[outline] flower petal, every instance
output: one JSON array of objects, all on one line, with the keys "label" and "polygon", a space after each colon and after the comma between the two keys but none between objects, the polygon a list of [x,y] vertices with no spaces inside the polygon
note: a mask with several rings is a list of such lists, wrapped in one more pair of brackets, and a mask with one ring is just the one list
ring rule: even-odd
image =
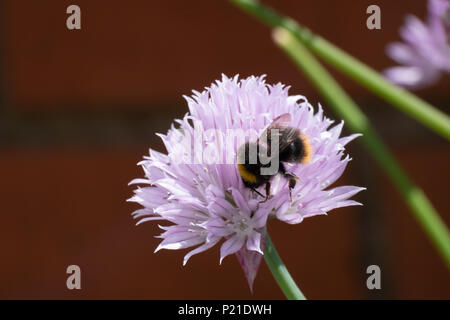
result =
[{"label": "flower petal", "polygon": [[255,251],[261,253],[259,254],[263,254],[263,252],[261,249],[261,245],[260,241],[261,239],[261,235],[260,233],[255,231],[255,232],[248,236],[246,244],[246,248],[251,251]]},{"label": "flower petal", "polygon": [[220,261],[219,263],[221,264],[224,258],[229,255],[235,253],[243,247],[245,240],[245,236],[244,236],[236,234],[230,238],[223,243],[220,250]]},{"label": "flower petal", "polygon": [[265,244],[265,240],[266,230],[264,230],[261,237],[260,244],[260,248],[259,252],[247,249],[246,247],[242,247],[236,254],[238,260],[243,270],[248,282],[250,290],[253,294],[253,284],[263,256],[260,252],[264,252]]},{"label": "flower petal", "polygon": [[221,238],[222,237],[213,237],[208,241],[202,245],[192,250],[187,254],[184,257],[183,261],[183,265],[186,265],[189,259],[194,255],[202,252],[207,250],[215,245]]}]

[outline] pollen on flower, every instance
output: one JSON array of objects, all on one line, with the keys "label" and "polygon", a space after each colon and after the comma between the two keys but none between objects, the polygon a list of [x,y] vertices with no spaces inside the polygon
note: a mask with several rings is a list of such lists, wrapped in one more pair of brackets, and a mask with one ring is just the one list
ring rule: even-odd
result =
[{"label": "pollen on flower", "polygon": [[250,234],[253,229],[250,225],[249,223],[249,219],[248,219],[244,217],[239,217],[238,215],[237,219],[234,220],[229,222],[228,225],[230,225],[233,231],[241,234],[246,235]]}]

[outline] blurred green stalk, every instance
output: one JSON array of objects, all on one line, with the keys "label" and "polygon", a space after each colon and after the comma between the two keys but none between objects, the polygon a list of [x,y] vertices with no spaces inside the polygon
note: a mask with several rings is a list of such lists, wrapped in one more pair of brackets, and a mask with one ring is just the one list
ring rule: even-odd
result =
[{"label": "blurred green stalk", "polygon": [[352,78],[376,94],[448,140],[450,140],[450,119],[447,115],[413,94],[387,81],[382,75],[319,36],[314,34],[309,30],[301,26],[295,21],[291,19],[280,15],[271,9],[262,5],[258,1],[252,0],[230,0],[235,4],[271,27],[282,27],[288,30],[304,45],[313,52],[345,74]]},{"label": "blurred green stalk", "polygon": [[295,283],[281,259],[277,252],[275,247],[269,235],[270,234],[266,234],[266,242],[264,254],[264,258],[271,272],[278,284],[281,289],[285,295],[289,300],[306,300],[306,298]]},{"label": "blurred green stalk", "polygon": [[305,74],[317,88],[337,114],[343,119],[352,131],[362,133],[362,141],[368,150],[388,175],[402,195],[421,226],[426,232],[444,259],[450,269],[450,236],[447,228],[421,189],[414,185],[409,178],[395,160],[372,127],[369,121],[360,109],[309,51],[290,31],[278,27],[273,33],[275,42],[294,62]]}]

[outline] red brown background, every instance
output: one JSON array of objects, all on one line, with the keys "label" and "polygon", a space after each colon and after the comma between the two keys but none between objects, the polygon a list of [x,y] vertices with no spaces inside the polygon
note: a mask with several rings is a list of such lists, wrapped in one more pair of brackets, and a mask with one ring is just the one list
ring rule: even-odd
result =
[{"label": "red brown background", "polygon": [[[0,151],[1,185],[0,298],[7,299],[251,299],[284,298],[263,262],[255,284],[255,293],[251,295],[236,259],[230,256],[219,267],[217,247],[194,257],[185,268],[182,264],[183,251],[165,251],[152,254],[159,241],[152,237],[160,232],[154,223],[135,227],[130,214],[138,206],[124,201],[133,193],[127,182],[143,174],[136,164],[150,148],[164,150],[154,132],[166,132],[173,118],[182,116],[188,109],[181,95],[193,89],[200,90],[224,73],[231,76],[239,72],[242,76],[266,74],[269,82],[283,82],[292,86],[291,92],[306,95],[314,104],[321,100],[315,90],[272,43],[269,30],[225,1],[49,1],[3,0],[0,10]],[[283,259],[309,299],[389,299],[450,298],[450,282],[448,270],[388,180],[357,141],[349,148],[354,160],[339,182],[366,186],[367,190],[356,197],[364,207],[339,209],[326,216],[316,217],[294,226],[272,221],[269,229]],[[398,39],[397,30],[408,12],[424,17],[426,1],[303,0],[265,2],[293,17],[378,70],[393,64],[384,54],[385,44]],[[446,142],[346,78],[332,72],[367,113],[400,162],[427,194],[448,225],[450,224],[448,192],[450,150]],[[434,87],[416,93],[448,113],[450,80],[448,76]],[[382,290],[370,292],[365,285],[367,267],[370,263],[380,265],[382,272]],[[71,31],[65,27],[66,9],[69,4],[79,4],[82,15],[82,30]],[[66,287],[66,267],[72,264],[80,265],[82,272],[82,290],[69,291]],[[382,29],[371,31],[365,27],[366,7],[378,3],[382,12]]]}]

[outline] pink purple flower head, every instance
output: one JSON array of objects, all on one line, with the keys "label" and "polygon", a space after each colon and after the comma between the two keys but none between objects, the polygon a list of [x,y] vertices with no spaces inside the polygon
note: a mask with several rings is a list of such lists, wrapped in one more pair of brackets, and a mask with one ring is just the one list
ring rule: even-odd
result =
[{"label": "pink purple flower head", "polygon": [[[150,155],[140,162],[146,177],[130,182],[138,185],[130,201],[139,203],[142,207],[133,213],[139,224],[148,221],[158,221],[162,230],[160,243],[155,251],[162,249],[189,249],[184,258],[184,265],[194,255],[216,246],[220,247],[219,263],[228,255],[236,254],[251,288],[264,252],[266,229],[268,218],[275,218],[290,224],[300,223],[304,218],[324,214],[336,208],[360,204],[349,199],[364,188],[353,186],[330,187],[342,174],[351,159],[345,152],[345,145],[358,136],[358,133],[340,138],[343,122],[333,125],[333,121],[324,117],[321,105],[315,110],[302,95],[289,96],[288,88],[281,84],[267,85],[263,77],[233,78],[223,77],[201,92],[194,91],[192,97],[186,97],[190,112],[176,122],[165,135],[160,135],[168,153],[150,150]],[[237,152],[242,143],[254,139],[278,116],[286,113],[291,115],[291,126],[298,128],[311,144],[312,154],[308,164],[286,164],[288,170],[296,175],[299,180],[289,196],[288,182],[278,174],[272,180],[271,197],[266,201],[259,195],[244,185],[237,167]]]},{"label": "pink purple flower head", "polygon": [[402,66],[396,66],[385,70],[385,75],[393,82],[406,87],[413,88],[419,88],[431,85],[439,79],[442,73],[450,73],[450,0],[428,0],[428,13],[427,20],[424,22],[412,15],[406,16],[405,23],[400,30],[400,34],[404,42],[398,42],[388,45],[387,50],[388,55]]}]

